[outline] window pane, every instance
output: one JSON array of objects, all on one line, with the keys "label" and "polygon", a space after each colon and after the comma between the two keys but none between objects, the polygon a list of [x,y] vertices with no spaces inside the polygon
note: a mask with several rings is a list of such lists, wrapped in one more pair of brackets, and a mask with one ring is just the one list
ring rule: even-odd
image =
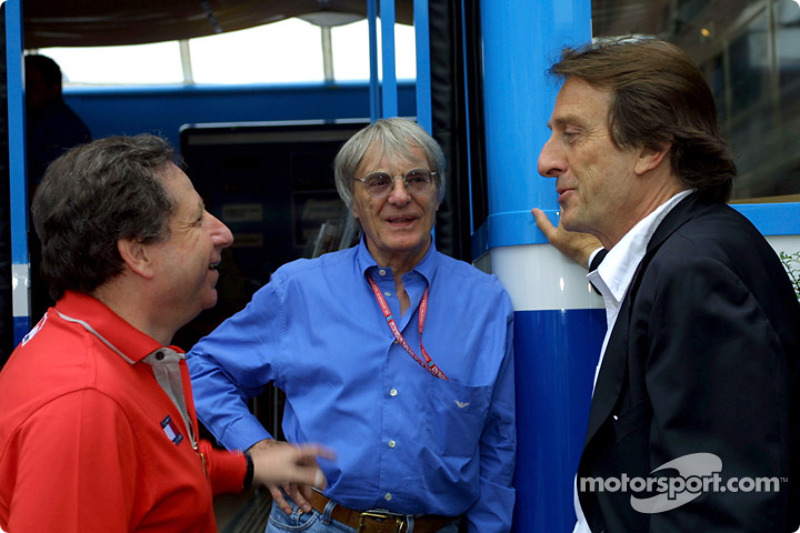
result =
[{"label": "window pane", "polygon": [[[334,74],[334,78],[340,81],[353,80],[369,80],[369,26],[367,20],[362,20],[357,22],[332,28],[332,39]],[[395,24],[395,35],[396,75],[398,79],[416,79],[416,49],[415,34],[413,26],[400,24]],[[378,21],[378,49],[380,54],[380,21]]]},{"label": "window pane", "polygon": [[299,19],[293,18],[250,29],[189,40],[190,46],[194,81],[198,83],[231,84],[241,83],[302,82],[323,81],[321,42],[321,31],[319,27]]},{"label": "window pane", "polygon": [[796,102],[800,96],[798,84],[800,84],[800,4],[794,0],[784,0],[776,5],[776,23],[777,27],[776,46],[777,64],[782,94],[782,99],[787,100],[792,99]]},{"label": "window pane", "polygon": [[[293,18],[243,30],[189,40],[193,82],[208,84],[298,83],[323,81],[322,32],[319,26],[298,18]],[[41,49],[40,53],[50,56],[61,66],[68,85],[99,84],[174,84],[184,82],[178,41],[152,44],[109,47],[70,47]],[[337,81],[369,80],[369,56],[368,21],[360,21],[331,28],[334,77]],[[398,79],[414,79],[416,75],[416,45],[413,25],[395,24],[396,75]],[[380,51],[380,21],[378,21],[378,46]]]},{"label": "window pane", "polygon": [[593,29],[597,37],[635,33],[656,34],[681,46],[702,69],[715,97],[721,128],[734,151],[738,172],[733,191],[733,200],[750,201],[757,199],[785,201],[797,198],[800,193],[800,151],[797,146],[800,135],[800,0],[678,0],[670,2],[637,2],[634,10],[628,0],[594,0],[593,5]]},{"label": "window pane", "polygon": [[397,24],[395,27],[395,38],[397,73],[397,79],[416,79],[416,39],[414,27],[407,25]]},{"label": "window pane", "polygon": [[726,102],[726,89],[724,63],[723,54],[718,54],[707,63],[701,67],[706,78],[711,88],[715,100],[719,121],[724,123],[728,118],[728,114]]},{"label": "window pane", "polygon": [[147,84],[178,83],[182,81],[182,75],[179,45],[176,41],[162,43],[108,47],[80,47],[46,48],[40,49],[39,53],[50,57],[58,63],[65,78],[65,85],[90,84]]},{"label": "window pane", "polygon": [[767,13],[764,11],[749,23],[741,35],[733,39],[729,47],[730,59],[732,102],[733,108],[742,112],[746,111],[749,107],[757,104],[764,96],[764,91],[770,76],[767,25]]},{"label": "window pane", "polygon": [[779,166],[776,172],[776,183],[775,190],[776,194],[800,193],[800,4],[795,0],[783,0],[776,3],[776,60],[779,80],[778,99],[780,110],[777,116],[778,125],[776,129],[780,133],[775,146],[775,156],[779,156]]},{"label": "window pane", "polygon": [[772,103],[769,98],[770,90],[770,56],[767,44],[767,13],[764,11],[746,25],[741,34],[731,40],[729,48],[731,95],[731,118],[728,125],[731,145],[737,157],[738,176],[734,181],[734,198],[744,198],[776,194],[774,181],[766,180],[777,155],[775,151],[776,135],[772,110]]}]

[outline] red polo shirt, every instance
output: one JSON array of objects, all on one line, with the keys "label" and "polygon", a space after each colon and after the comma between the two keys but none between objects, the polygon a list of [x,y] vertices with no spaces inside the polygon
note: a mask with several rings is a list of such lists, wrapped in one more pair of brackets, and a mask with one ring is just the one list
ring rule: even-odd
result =
[{"label": "red polo shirt", "polygon": [[[187,369],[179,348],[164,347],[120,318],[98,300],[83,294],[67,293],[19,345],[0,374],[0,527],[13,533],[36,532],[216,532],[211,495],[241,490],[247,463],[241,454],[212,449],[210,443],[193,439],[197,424]],[[174,360],[173,400],[163,386],[166,379],[155,361],[168,353]]]}]

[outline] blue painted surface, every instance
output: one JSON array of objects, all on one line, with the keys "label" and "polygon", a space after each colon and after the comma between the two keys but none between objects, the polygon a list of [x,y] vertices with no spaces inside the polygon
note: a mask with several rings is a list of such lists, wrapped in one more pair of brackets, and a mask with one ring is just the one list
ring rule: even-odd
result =
[{"label": "blue painted surface", "polygon": [[[591,38],[591,0],[487,0],[480,3],[484,75],[483,84],[489,215],[485,234],[488,248],[537,242],[528,238],[536,232],[530,210],[533,206],[554,212],[558,207],[553,182],[540,177],[537,170],[538,155],[549,134],[547,124],[559,84],[545,73],[562,47],[582,44]],[[514,529],[520,533],[568,533],[574,524],[571,486],[582,446],[591,394],[591,381],[605,326],[604,312],[595,310],[539,311],[518,310],[516,314],[517,415],[518,421],[517,505],[515,510]],[[529,268],[544,268],[533,264]]]},{"label": "blue painted surface", "polygon": [[[492,214],[473,236],[473,258],[478,257],[493,247],[532,244],[540,244],[548,242],[536,225],[530,210],[531,204],[529,208],[519,211],[508,211]],[[800,203],[758,203],[756,204],[735,204],[731,206],[748,218],[764,236],[800,235]],[[553,224],[558,224],[558,209],[544,209]]]},{"label": "blue painted surface", "polygon": [[515,335],[516,365],[518,453],[515,478],[517,493],[514,526],[516,533],[569,533],[575,524],[573,500],[573,479],[585,438],[594,373],[606,328],[605,313],[602,309],[583,310],[521,311],[515,312]]},{"label": "blue painted surface", "polygon": [[429,14],[429,0],[414,0],[414,12],[416,47],[416,114],[418,124],[430,134],[432,130],[432,112],[431,97],[432,93],[431,82]]},{"label": "blue painted surface", "polygon": [[24,101],[25,97],[22,84],[23,64],[22,48],[23,43],[22,14],[20,0],[10,0],[4,4],[6,20],[6,51],[7,73],[9,171],[11,257],[13,276],[17,276],[16,283],[12,282],[13,329],[14,343],[18,343],[30,329],[29,308],[28,274],[30,267],[27,238],[28,218],[28,205],[26,181],[26,163],[24,143],[25,135]]},{"label": "blue painted surface", "polygon": [[21,342],[23,338],[30,330],[32,326],[30,323],[30,316],[13,316],[14,340],[14,345],[15,347]]},{"label": "blue painted surface", "polygon": [[29,263],[26,232],[27,226],[27,189],[25,184],[26,162],[24,147],[25,131],[24,105],[25,96],[22,84],[23,67],[22,44],[22,14],[19,0],[10,0],[5,4],[6,18],[6,50],[7,72],[8,124],[10,187],[12,263],[17,264]]},{"label": "blue painted surface", "polygon": [[367,11],[369,42],[370,54],[369,53],[370,75],[369,85],[370,103],[370,120],[373,122],[382,116],[381,112],[380,83],[378,65],[377,9],[377,0],[367,0]]},{"label": "blue painted surface", "polygon": [[486,148],[489,183],[489,213],[494,214],[525,210],[534,207],[556,209],[557,205],[553,181],[541,178],[537,171],[538,154],[550,134],[546,126],[550,115],[559,83],[546,73],[563,46],[583,44],[591,39],[591,2],[587,0],[497,0],[481,3],[481,22],[483,34],[484,66],[484,100],[486,123]]},{"label": "blue painted surface", "polygon": [[394,29],[395,21],[395,5],[394,0],[380,0],[381,37],[382,81],[382,117],[393,117],[398,115],[397,82],[396,74],[395,33]]},{"label": "blue painted surface", "polygon": [[758,204],[733,204],[732,206],[749,219],[763,235],[769,236],[790,235],[800,235],[800,203],[760,203]]}]

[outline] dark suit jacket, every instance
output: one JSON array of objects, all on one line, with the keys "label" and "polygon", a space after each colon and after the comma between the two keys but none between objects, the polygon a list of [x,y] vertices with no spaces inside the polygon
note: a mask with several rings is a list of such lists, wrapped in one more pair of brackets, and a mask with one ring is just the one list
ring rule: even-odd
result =
[{"label": "dark suit jacket", "polygon": [[[794,532],[800,521],[800,464],[800,429],[798,379],[800,368],[800,306],[776,253],[748,220],[724,203],[705,203],[693,194],[681,201],[664,219],[649,242],[647,252],[633,280],[609,340],[592,401],[586,440],[578,471],[580,503],[593,532]],[[630,498],[665,498],[654,484],[652,493],[589,490],[581,491],[581,478],[647,478],[661,465],[693,453],[714,454],[720,458],[722,484],[733,478],[778,478],[770,491],[715,492],[712,485],[691,501],[666,512],[639,512],[633,509]]]}]

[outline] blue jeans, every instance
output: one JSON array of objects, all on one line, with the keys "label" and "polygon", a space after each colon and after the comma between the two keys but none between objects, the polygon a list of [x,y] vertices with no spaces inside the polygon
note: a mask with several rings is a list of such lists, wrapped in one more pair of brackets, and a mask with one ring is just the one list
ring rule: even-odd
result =
[{"label": "blue jeans", "polygon": [[[328,503],[323,513],[314,510],[310,513],[300,514],[296,505],[287,498],[294,511],[288,515],[273,502],[268,524],[264,533],[302,532],[307,533],[355,533],[356,530],[330,518],[330,514],[335,506],[332,502]],[[438,533],[458,533],[458,527],[456,522],[440,529]],[[403,533],[413,533],[413,520],[411,518],[408,531]]]}]

